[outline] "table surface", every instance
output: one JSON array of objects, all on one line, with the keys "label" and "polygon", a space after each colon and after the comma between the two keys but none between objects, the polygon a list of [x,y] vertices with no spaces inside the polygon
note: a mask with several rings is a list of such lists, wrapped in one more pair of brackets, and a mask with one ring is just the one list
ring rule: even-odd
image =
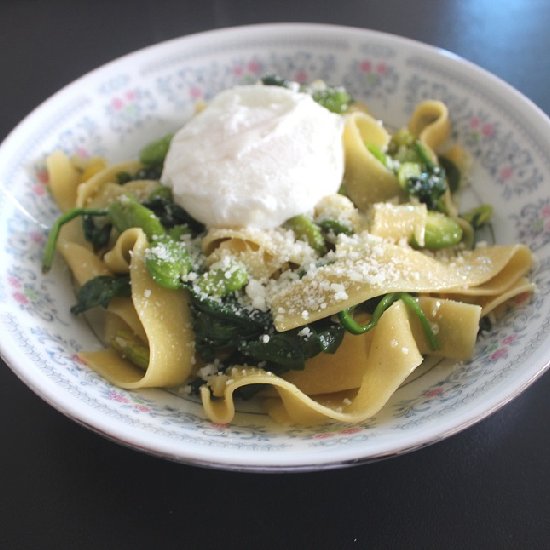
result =
[{"label": "table surface", "polygon": [[[116,445],[74,423],[38,399],[2,362],[0,372],[0,548],[146,548],[156,544],[166,548],[268,547],[313,548],[547,548],[550,542],[550,398],[550,373],[546,375],[511,403],[470,429],[425,449],[398,458],[344,470],[305,474],[268,475],[229,473],[175,464]],[[380,30],[417,39],[455,52],[503,78],[550,113],[550,2],[546,0],[348,0],[337,2],[313,0],[261,2],[257,0],[147,1],[141,0],[110,2],[103,0],[33,2],[12,0],[0,3],[0,135],[2,139],[29,112],[52,93],[84,73],[116,57],[163,40],[209,29],[262,22],[291,21],[325,22]]]}]

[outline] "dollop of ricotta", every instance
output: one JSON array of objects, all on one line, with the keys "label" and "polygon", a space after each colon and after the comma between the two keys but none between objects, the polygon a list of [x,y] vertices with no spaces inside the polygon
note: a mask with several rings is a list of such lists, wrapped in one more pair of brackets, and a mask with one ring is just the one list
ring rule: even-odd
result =
[{"label": "dollop of ricotta", "polygon": [[165,161],[162,182],[172,187],[175,201],[195,218],[210,227],[250,227],[268,229],[279,226],[290,217],[309,211],[325,196],[338,191],[343,175],[342,118],[316,103],[309,95],[276,86],[251,85],[234,87],[217,95],[203,111],[194,116],[173,138]]}]

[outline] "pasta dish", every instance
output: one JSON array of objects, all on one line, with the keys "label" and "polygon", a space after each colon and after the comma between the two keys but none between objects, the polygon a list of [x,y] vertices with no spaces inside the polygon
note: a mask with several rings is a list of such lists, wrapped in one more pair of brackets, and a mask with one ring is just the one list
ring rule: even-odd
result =
[{"label": "pasta dish", "polygon": [[103,158],[72,158],[60,150],[47,157],[50,191],[62,213],[53,226],[44,252],[43,271],[50,269],[56,249],[70,268],[77,290],[75,316],[98,307],[103,313],[104,349],[80,353],[81,360],[112,383],[126,389],[180,387],[201,399],[206,416],[216,423],[232,422],[237,400],[257,397],[275,421],[288,423],[361,422],[377,413],[427,355],[462,361],[472,358],[478,332],[499,320],[516,296],[534,291],[526,277],[532,266],[532,251],[520,244],[490,246],[478,240],[479,229],[491,219],[490,204],[461,212],[457,198],[468,164],[465,152],[451,141],[451,117],[445,104],[431,99],[417,105],[406,127],[391,132],[362,104],[353,100],[344,89],[317,82],[305,87],[270,75],[257,84],[225,91],[205,106],[174,136],[168,135],[142,148],[138,160],[109,165]]}]

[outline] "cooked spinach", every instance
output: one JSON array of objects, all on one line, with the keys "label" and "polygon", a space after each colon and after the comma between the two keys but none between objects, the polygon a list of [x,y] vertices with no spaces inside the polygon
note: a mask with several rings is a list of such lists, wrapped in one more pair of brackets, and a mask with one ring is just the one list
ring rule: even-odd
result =
[{"label": "cooked spinach", "polygon": [[456,193],[460,186],[461,175],[460,171],[455,163],[449,159],[440,155],[438,158],[440,166],[444,169],[446,177],[447,183],[451,192]]},{"label": "cooked spinach", "polygon": [[221,353],[227,354],[237,350],[239,339],[249,339],[254,338],[268,331],[271,326],[271,315],[257,310],[249,310],[240,305],[233,296],[222,299],[216,299],[210,298],[201,293],[189,288],[192,320],[195,335],[196,351],[204,361],[212,361]]},{"label": "cooked spinach", "polygon": [[77,303],[70,308],[71,313],[76,315],[95,307],[100,306],[106,308],[114,297],[131,297],[131,292],[130,279],[128,275],[114,276],[102,275],[94,278],[86,282],[79,290],[77,294]]},{"label": "cooked spinach", "polygon": [[143,205],[153,211],[160,220],[165,229],[170,229],[176,226],[183,225],[188,227],[193,235],[197,235],[205,230],[205,226],[196,220],[181,207],[174,202],[169,197],[157,195],[149,198]]},{"label": "cooked spinach", "polygon": [[[281,372],[291,369],[304,369],[306,360],[322,352],[334,353],[340,344],[344,333],[343,327],[327,318],[310,324],[305,332],[303,327],[282,333],[276,332],[270,314],[256,309],[245,308],[232,296],[215,300],[190,290],[192,319],[197,353],[205,362],[230,356],[230,360],[223,361],[225,365],[235,364],[236,359],[255,364],[265,361],[268,368],[274,372]],[[242,357],[237,358],[236,353]]]},{"label": "cooked spinach", "polygon": [[109,241],[112,227],[112,224],[107,222],[100,224],[96,224],[93,216],[84,215],[82,218],[82,226],[85,239],[91,243],[95,252],[96,252],[107,245]]},{"label": "cooked spinach", "polygon": [[327,319],[310,324],[306,335],[303,327],[285,332],[271,332],[258,338],[247,340],[241,340],[238,344],[239,351],[248,357],[256,361],[266,361],[269,365],[270,370],[279,373],[289,370],[304,370],[306,360],[317,355],[322,352],[329,353],[334,353],[342,341],[344,330],[342,326]]},{"label": "cooked spinach", "polygon": [[153,165],[147,166],[133,173],[126,171],[117,172],[116,177],[117,183],[122,185],[127,183],[131,181],[142,180],[150,180],[159,181],[161,177],[162,173],[163,165]]},{"label": "cooked spinach", "polygon": [[289,88],[291,87],[292,83],[290,80],[282,78],[274,74],[268,74],[261,78],[261,83],[265,85],[278,86]]},{"label": "cooked spinach", "polygon": [[406,190],[410,196],[417,198],[420,202],[425,204],[429,210],[441,210],[440,200],[446,191],[447,187],[444,168],[437,166],[432,166],[423,170],[419,176],[414,176],[407,179],[406,184]]}]

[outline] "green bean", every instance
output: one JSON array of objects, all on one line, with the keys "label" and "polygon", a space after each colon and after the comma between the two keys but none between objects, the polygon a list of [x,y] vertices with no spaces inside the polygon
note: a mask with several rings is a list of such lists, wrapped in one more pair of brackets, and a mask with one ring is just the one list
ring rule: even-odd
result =
[{"label": "green bean", "polygon": [[285,226],[294,231],[297,239],[305,241],[321,256],[327,253],[324,239],[321,231],[318,225],[315,224],[312,219],[304,215],[298,215],[286,221]]},{"label": "green bean", "polygon": [[355,335],[363,334],[371,330],[375,327],[383,313],[396,301],[400,298],[399,293],[389,293],[384,296],[375,309],[371,319],[367,324],[363,325],[357,322],[353,317],[353,312],[354,308],[348,308],[339,312],[339,319],[346,330]]},{"label": "green bean", "polygon": [[130,331],[121,330],[116,332],[114,336],[109,343],[112,348],[119,353],[122,357],[127,359],[137,366],[145,370],[148,367],[150,359],[150,349]]},{"label": "green bean", "polygon": [[[425,228],[424,243],[423,247],[432,250],[437,250],[455,245],[461,242],[463,235],[463,231],[459,224],[451,218],[439,212],[431,211],[428,213]],[[413,236],[411,243],[414,247],[422,248]]]},{"label": "green bean", "polygon": [[189,255],[183,242],[179,242],[172,239],[166,234],[153,240],[152,246],[147,251],[145,257],[145,265],[150,275],[157,284],[162,287],[175,290],[183,287],[182,276],[186,275],[192,269],[192,263]]},{"label": "green bean", "polygon": [[135,227],[141,228],[145,233],[148,239],[151,240],[156,236],[164,235],[165,231],[158,217],[149,209],[142,205],[133,198],[125,195],[109,205],[108,209],[108,213],[116,229],[121,233],[127,229]]},{"label": "green bean", "polygon": [[435,334],[429,321],[418,303],[418,301],[409,294],[404,292],[399,294],[400,298],[405,304],[418,318],[421,324],[424,333],[429,345],[432,350],[435,350],[439,348],[439,342]]},{"label": "green bean", "polygon": [[217,296],[221,297],[237,291],[244,287],[248,282],[248,275],[246,270],[236,265],[235,265],[226,270],[222,269],[217,269],[204,273],[195,282],[194,287],[198,287],[201,294],[205,294],[209,296]]},{"label": "green bean", "polygon": [[156,199],[165,199],[163,200],[173,201],[173,194],[172,189],[163,185],[161,185],[152,190],[148,197],[147,201],[152,201]]},{"label": "green bean", "polygon": [[57,218],[50,231],[44,250],[42,260],[42,272],[45,273],[49,271],[52,265],[56,246],[60,231],[62,226],[80,216],[105,216],[109,213],[105,210],[81,208],[73,208]]},{"label": "green bean", "polygon": [[168,151],[173,135],[171,133],[147,145],[140,151],[139,160],[146,165],[159,165],[163,163]]},{"label": "green bean", "polygon": [[363,334],[373,329],[376,325],[383,314],[395,301],[402,300],[408,309],[410,309],[419,319],[421,326],[429,345],[432,350],[439,349],[439,344],[438,339],[434,333],[430,323],[417,301],[409,293],[403,292],[386,294],[379,303],[375,309],[372,318],[367,324],[363,325],[357,322],[353,317],[353,312],[354,308],[348,308],[339,312],[339,318],[341,323],[346,330],[355,335]]}]

